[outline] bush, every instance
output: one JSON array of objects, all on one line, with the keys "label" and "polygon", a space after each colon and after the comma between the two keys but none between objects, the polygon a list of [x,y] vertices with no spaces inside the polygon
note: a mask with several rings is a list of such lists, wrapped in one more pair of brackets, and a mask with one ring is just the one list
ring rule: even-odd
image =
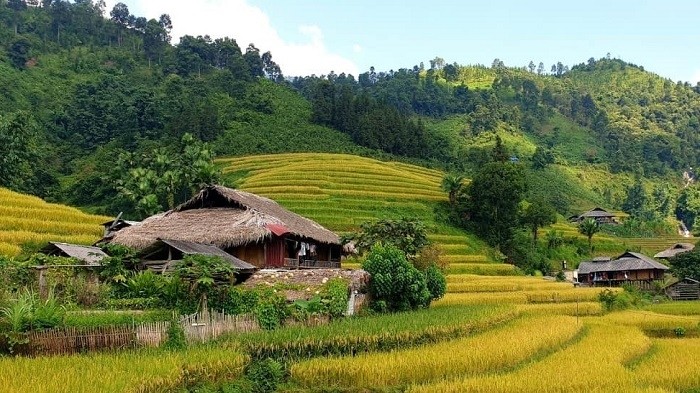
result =
[{"label": "bush", "polygon": [[253,311],[261,328],[265,330],[273,330],[281,326],[282,326],[284,319],[289,315],[285,298],[269,290],[259,296],[261,297]]},{"label": "bush", "polygon": [[164,344],[164,348],[171,350],[179,350],[183,349],[187,347],[187,342],[184,330],[181,325],[177,318],[172,318],[169,323],[168,328],[166,332],[167,338]]},{"label": "bush", "polygon": [[420,308],[429,306],[431,299],[431,294],[427,286],[425,275],[407,261],[405,254],[399,249],[394,246],[385,246],[376,243],[372,248],[363,265],[363,269],[370,274],[369,292],[373,300],[372,307],[377,311],[402,311]]},{"label": "bush", "polygon": [[277,388],[278,384],[282,381],[285,375],[285,370],[283,364],[271,358],[269,358],[262,360],[254,361],[247,367],[245,375],[252,385],[251,391],[254,393],[267,393],[274,392]]},{"label": "bush", "polygon": [[332,318],[342,317],[346,313],[348,305],[348,284],[344,279],[338,278],[330,279],[321,290],[321,304],[322,306],[321,313],[326,313]]},{"label": "bush", "polygon": [[438,267],[437,265],[432,265],[427,268],[425,272],[426,278],[426,283],[432,299],[434,300],[442,298],[446,292],[447,286],[446,278],[443,273]]}]

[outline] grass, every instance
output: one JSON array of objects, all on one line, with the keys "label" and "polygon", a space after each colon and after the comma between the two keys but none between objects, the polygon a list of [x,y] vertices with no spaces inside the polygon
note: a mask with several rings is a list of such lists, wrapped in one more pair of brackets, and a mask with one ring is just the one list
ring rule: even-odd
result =
[{"label": "grass", "polygon": [[48,203],[39,198],[14,192],[0,187],[0,254],[8,256],[16,256],[23,252],[23,247],[38,247],[50,241],[58,241],[81,244],[92,244],[101,237],[103,231],[101,223],[109,220],[109,217],[90,215],[82,212],[77,209],[63,205]]}]

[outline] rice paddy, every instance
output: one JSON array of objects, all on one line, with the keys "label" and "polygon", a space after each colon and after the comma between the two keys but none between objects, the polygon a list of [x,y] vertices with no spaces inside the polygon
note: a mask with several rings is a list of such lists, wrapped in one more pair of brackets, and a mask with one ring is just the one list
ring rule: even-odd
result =
[{"label": "rice paddy", "polygon": [[475,237],[455,228],[450,228],[436,223],[434,211],[437,203],[447,201],[446,193],[439,188],[444,172],[397,162],[384,162],[373,159],[341,154],[292,153],[219,159],[218,164],[222,166],[229,183],[235,183],[238,188],[271,198],[292,211],[315,220],[329,229],[341,233],[357,231],[363,222],[381,219],[416,218],[428,225],[429,239],[441,248],[443,261],[450,264],[460,271],[483,274],[517,274],[516,270],[511,266],[495,264],[487,254],[487,246]]},{"label": "rice paddy", "polygon": [[334,391],[392,389],[413,392],[549,392],[576,391],[659,392],[696,391],[700,386],[700,339],[695,337],[683,338],[657,338],[649,332],[661,330],[700,330],[700,315],[689,311],[697,307],[697,302],[660,304],[652,307],[666,312],[665,314],[637,309],[605,314],[596,297],[602,288],[576,288],[572,285],[533,277],[506,277],[457,274],[448,276],[448,294],[433,305],[437,309],[479,304],[514,306],[520,317],[505,324],[474,335],[420,347],[359,355],[322,357],[296,363],[291,367],[291,379],[295,386],[313,391],[328,389]]},{"label": "rice paddy", "polygon": [[231,380],[240,376],[247,361],[246,357],[230,350],[207,347],[201,347],[179,352],[169,352],[161,350],[149,350],[130,352],[32,358],[0,358],[0,393],[31,392],[35,393],[144,392],[179,391],[190,382],[198,380],[215,381]]},{"label": "rice paddy", "polygon": [[50,241],[58,241],[81,244],[91,244],[100,238],[103,230],[100,224],[108,220],[108,217],[99,216],[86,214],[74,208],[57,204],[47,203],[39,198],[14,192],[0,187],[0,255],[13,256],[20,254],[23,246],[30,245],[35,246],[44,244]]}]

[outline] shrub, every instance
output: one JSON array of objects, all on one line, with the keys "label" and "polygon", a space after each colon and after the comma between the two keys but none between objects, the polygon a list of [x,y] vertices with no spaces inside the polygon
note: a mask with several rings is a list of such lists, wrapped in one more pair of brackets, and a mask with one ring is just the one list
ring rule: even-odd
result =
[{"label": "shrub", "polygon": [[415,309],[429,306],[431,299],[431,294],[427,286],[425,275],[407,261],[405,254],[399,249],[394,246],[385,246],[376,243],[372,248],[363,265],[363,269],[370,274],[369,292],[373,300],[373,308],[377,311],[401,311]]},{"label": "shrub", "polygon": [[171,350],[179,350],[183,349],[187,347],[187,342],[184,330],[181,325],[177,318],[172,318],[169,323],[168,328],[166,332],[167,338],[164,344],[164,348]]},{"label": "shrub", "polygon": [[262,294],[254,310],[253,311],[261,328],[267,330],[273,330],[281,326],[282,326],[284,319],[289,315],[285,298],[269,290]]},{"label": "shrub", "polygon": [[285,370],[283,365],[279,362],[270,358],[251,362],[247,368],[245,374],[247,379],[251,382],[252,386],[251,392],[256,393],[267,393],[274,392],[277,388],[278,384],[282,381],[285,375]]},{"label": "shrub", "polygon": [[348,304],[348,284],[344,279],[338,278],[333,278],[327,282],[321,290],[321,304],[322,306],[321,313],[325,312],[332,318],[340,317],[344,315],[347,310]]},{"label": "shrub", "polygon": [[437,246],[431,244],[421,249],[419,253],[413,262],[414,266],[422,271],[426,271],[430,266],[436,265],[441,271],[446,271],[449,266],[449,262],[441,260],[442,250]]},{"label": "shrub", "polygon": [[431,295],[431,298],[434,300],[442,298],[446,292],[447,286],[446,279],[442,271],[438,267],[437,265],[430,265],[425,271],[427,287]]},{"label": "shrub", "polygon": [[157,274],[150,270],[146,270],[132,275],[125,283],[126,289],[126,298],[148,298],[157,297],[162,294],[162,290],[166,283],[163,276]]}]

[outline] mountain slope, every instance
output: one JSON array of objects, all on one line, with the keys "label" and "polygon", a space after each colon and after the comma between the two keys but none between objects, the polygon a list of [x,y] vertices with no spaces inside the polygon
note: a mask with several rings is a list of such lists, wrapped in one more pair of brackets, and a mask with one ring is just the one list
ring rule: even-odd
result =
[{"label": "mountain slope", "polygon": [[489,248],[481,241],[463,231],[436,221],[435,210],[438,204],[447,200],[446,194],[440,190],[440,183],[444,174],[439,171],[397,162],[384,162],[373,159],[343,154],[316,154],[302,153],[249,156],[237,158],[227,158],[216,160],[223,168],[228,183],[235,183],[237,188],[271,198],[294,212],[308,217],[337,232],[346,233],[358,230],[361,223],[379,219],[417,218],[428,226],[429,238],[440,246],[444,254],[441,258],[452,264],[453,269],[466,272],[505,273],[512,271],[512,266],[492,265]]}]

